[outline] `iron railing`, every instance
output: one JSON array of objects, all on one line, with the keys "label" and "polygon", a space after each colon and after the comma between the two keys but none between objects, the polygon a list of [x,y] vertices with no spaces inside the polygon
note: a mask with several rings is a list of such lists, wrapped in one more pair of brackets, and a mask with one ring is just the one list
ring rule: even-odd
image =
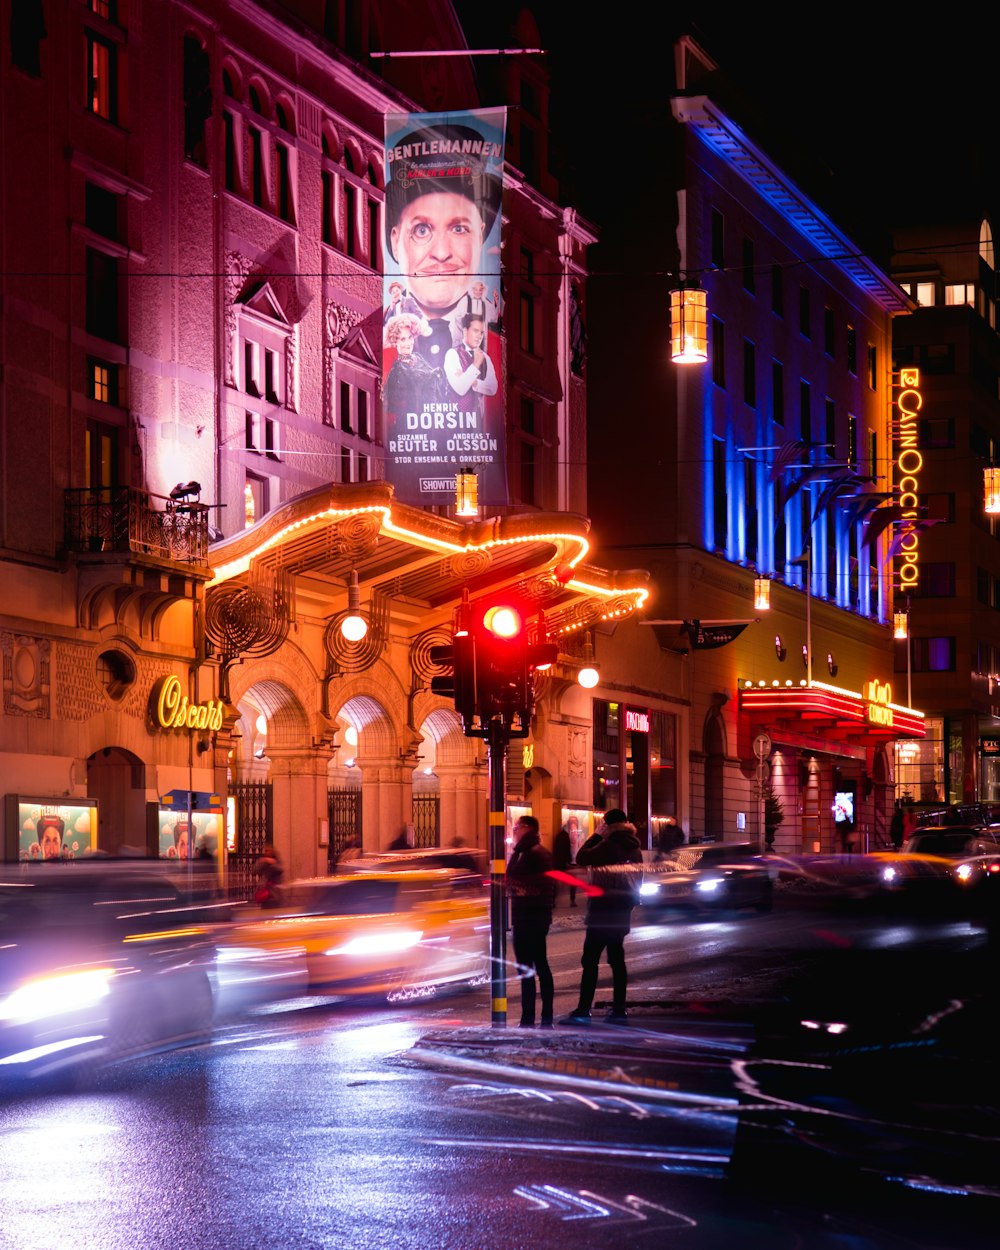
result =
[{"label": "iron railing", "polygon": [[176,563],[207,565],[209,538],[208,505],[190,501],[179,501],[130,487],[121,487],[107,490],[69,489],[65,491],[65,542],[68,550],[78,552],[103,552],[144,554]]}]

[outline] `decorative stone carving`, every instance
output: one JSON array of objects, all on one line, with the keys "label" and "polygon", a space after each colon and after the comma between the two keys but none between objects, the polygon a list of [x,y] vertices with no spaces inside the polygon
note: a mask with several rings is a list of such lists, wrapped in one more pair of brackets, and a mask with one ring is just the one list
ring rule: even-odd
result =
[{"label": "decorative stone carving", "polygon": [[66,721],[82,721],[105,708],[106,700],[96,680],[95,669],[96,651],[91,647],[61,641],[55,651],[55,685],[56,689],[55,714],[58,719]]},{"label": "decorative stone carving", "polygon": [[587,763],[588,734],[584,727],[570,726],[567,729],[567,750],[568,772],[571,777],[579,778],[586,776]]},{"label": "decorative stone carving", "polygon": [[5,631],[0,636],[3,665],[3,711],[8,714],[44,718],[51,716],[50,645],[49,639],[15,634]]}]

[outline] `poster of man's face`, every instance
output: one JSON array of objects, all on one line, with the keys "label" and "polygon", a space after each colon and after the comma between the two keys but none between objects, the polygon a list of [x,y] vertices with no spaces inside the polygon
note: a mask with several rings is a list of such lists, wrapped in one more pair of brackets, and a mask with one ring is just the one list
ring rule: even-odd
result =
[{"label": "poster of man's face", "polygon": [[[383,409],[386,431],[386,476],[402,501],[436,506],[454,504],[456,474],[475,472],[480,504],[507,503],[501,339],[495,319],[500,305],[500,230],[506,114],[502,108],[441,114],[389,114],[386,119],[385,270],[383,312]],[[474,313],[480,318],[471,332],[464,320]]]},{"label": "poster of man's face", "polygon": [[18,802],[18,853],[21,861],[50,861],[81,857],[95,851],[97,843],[97,815],[96,804],[50,804],[28,801]]}]

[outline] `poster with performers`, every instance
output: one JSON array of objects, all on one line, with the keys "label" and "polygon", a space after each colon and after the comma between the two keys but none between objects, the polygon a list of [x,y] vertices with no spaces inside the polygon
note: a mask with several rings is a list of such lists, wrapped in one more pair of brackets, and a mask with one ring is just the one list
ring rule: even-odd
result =
[{"label": "poster with performers", "polygon": [[383,411],[385,424],[386,476],[403,502],[430,506],[454,503],[456,472],[472,470],[477,474],[480,505],[508,503],[501,359],[500,228],[506,113],[505,108],[433,114],[388,114],[386,120],[385,262],[383,320]]}]

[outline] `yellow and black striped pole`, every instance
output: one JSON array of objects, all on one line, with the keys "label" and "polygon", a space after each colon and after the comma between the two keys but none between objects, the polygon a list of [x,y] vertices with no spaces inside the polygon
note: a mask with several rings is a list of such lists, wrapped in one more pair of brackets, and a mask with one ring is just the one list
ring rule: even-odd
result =
[{"label": "yellow and black striped pole", "polygon": [[491,873],[491,1023],[493,1028],[505,1028],[507,1012],[506,981],[506,898],[505,881],[506,859],[506,814],[505,809],[506,789],[505,780],[508,731],[502,719],[498,717],[489,722],[488,744],[490,808],[489,819],[489,849]]}]

